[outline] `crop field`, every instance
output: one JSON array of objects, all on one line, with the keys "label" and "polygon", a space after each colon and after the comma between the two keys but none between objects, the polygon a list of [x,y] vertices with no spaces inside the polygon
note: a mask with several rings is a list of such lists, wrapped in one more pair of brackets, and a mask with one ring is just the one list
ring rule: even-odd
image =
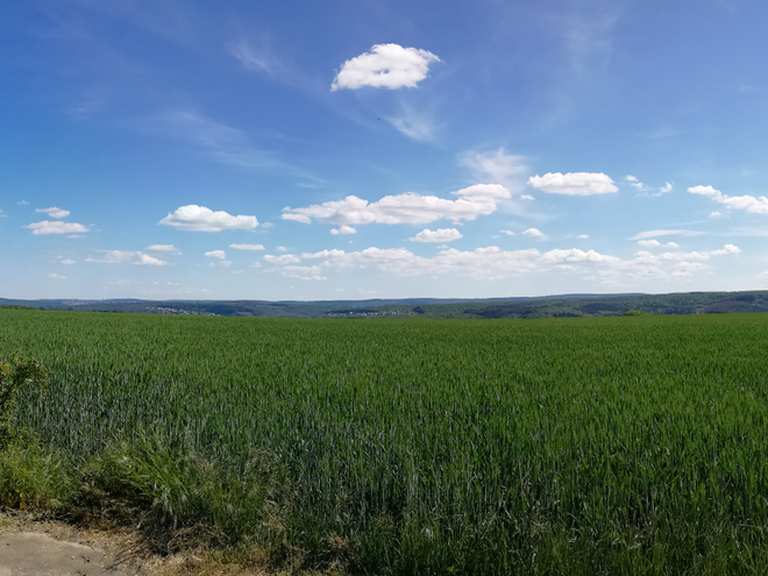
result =
[{"label": "crop field", "polygon": [[39,360],[50,372],[48,386],[24,389],[13,419],[62,459],[79,486],[74,503],[105,493],[139,502],[159,530],[174,531],[204,527],[218,546],[260,546],[274,565],[326,569],[331,565],[352,574],[763,574],[768,563],[768,315],[650,316],[592,319],[498,320],[308,320],[180,317],[0,310],[0,358],[18,354]]}]

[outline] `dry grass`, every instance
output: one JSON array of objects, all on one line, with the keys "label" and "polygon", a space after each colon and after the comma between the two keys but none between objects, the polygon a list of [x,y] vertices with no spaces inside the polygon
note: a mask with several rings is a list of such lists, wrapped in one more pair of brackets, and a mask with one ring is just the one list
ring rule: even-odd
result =
[{"label": "dry grass", "polygon": [[0,534],[15,532],[29,532],[46,534],[58,540],[79,543],[104,550],[115,560],[114,564],[148,576],[338,576],[343,574],[335,569],[321,572],[291,570],[274,571],[265,566],[265,555],[255,550],[248,552],[223,552],[203,549],[189,550],[177,554],[161,556],[153,552],[141,533],[130,529],[68,523],[26,513],[2,512],[0,516]]}]

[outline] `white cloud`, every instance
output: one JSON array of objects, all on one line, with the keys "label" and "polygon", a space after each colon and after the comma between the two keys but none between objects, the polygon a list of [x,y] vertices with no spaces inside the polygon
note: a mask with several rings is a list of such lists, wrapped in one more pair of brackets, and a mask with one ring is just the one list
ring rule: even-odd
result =
[{"label": "white cloud", "polygon": [[211,260],[210,265],[211,267],[222,268],[228,268],[232,265],[231,261],[227,259],[226,251],[222,250],[212,250],[204,253],[205,256]]},{"label": "white cloud", "polygon": [[[461,163],[470,169],[473,175],[477,180],[495,182],[502,184],[514,193],[523,189],[527,177],[530,171],[527,158],[521,155],[509,154],[503,147],[494,150],[464,152],[459,158]],[[534,199],[529,194],[522,199]]]},{"label": "white cloud", "polygon": [[330,229],[330,234],[335,236],[342,235],[353,235],[357,233],[356,228],[348,225],[342,225],[337,228]]},{"label": "white cloud", "polygon": [[73,222],[51,221],[46,220],[38,222],[32,223],[26,226],[26,229],[30,230],[33,235],[38,235],[42,236],[49,235],[57,235],[78,236],[89,232],[89,227],[79,223]]},{"label": "white cloud", "polygon": [[722,218],[723,214],[719,211],[711,211],[708,217],[713,220]]},{"label": "white cloud", "polygon": [[131,264],[141,266],[162,267],[168,263],[154,256],[138,251],[114,250],[103,250],[99,252],[99,256],[94,256],[86,258],[85,262],[107,264]]},{"label": "white cloud", "polygon": [[748,195],[730,196],[711,186],[699,185],[687,188],[689,193],[706,197],[717,203],[734,210],[739,210],[754,214],[768,214],[768,196],[759,196],[759,197]]},{"label": "white cloud", "polygon": [[145,253],[140,252],[137,256],[137,260],[134,264],[147,266],[160,267],[164,266],[168,263],[154,256],[149,255]]},{"label": "white cloud", "polygon": [[204,206],[190,204],[178,208],[161,220],[159,224],[179,229],[200,232],[219,232],[227,230],[245,230],[254,229],[259,225],[256,216],[232,215],[225,211],[214,211]]},{"label": "white cloud", "polygon": [[229,248],[236,251],[249,251],[251,252],[262,251],[266,250],[263,244],[236,243],[234,244],[230,244]]},{"label": "white cloud", "polygon": [[737,246],[733,244],[725,244],[722,248],[706,251],[700,251],[682,252],[678,251],[670,252],[665,252],[658,255],[658,259],[672,261],[695,262],[705,262],[714,257],[733,255],[737,255],[741,253],[741,249]]},{"label": "white cloud", "polygon": [[409,239],[412,241],[420,243],[446,243],[458,240],[463,237],[459,230],[452,228],[441,228],[439,229],[424,229]]},{"label": "white cloud", "polygon": [[512,194],[504,186],[496,184],[477,184],[453,192],[456,200],[412,193],[385,196],[373,203],[353,195],[338,201],[331,201],[302,208],[284,208],[282,219],[306,223],[316,220],[342,225],[353,226],[371,224],[427,224],[444,219],[454,222],[474,220],[480,216],[489,215],[497,210],[497,201],[510,198]]},{"label": "white cloud", "polygon": [[648,239],[646,240],[640,240],[636,243],[641,247],[648,248],[657,248],[662,246],[662,243],[655,239]]},{"label": "white cloud", "polygon": [[59,257],[57,261],[59,264],[64,265],[72,265],[76,264],[76,260],[75,260],[71,258],[63,257]]},{"label": "white cloud", "polygon": [[43,213],[54,219],[62,219],[67,217],[72,213],[68,210],[53,206],[55,207],[52,207],[36,209],[35,212],[39,213]]},{"label": "white cloud", "polygon": [[532,227],[525,230],[518,232],[513,230],[507,229],[500,231],[504,234],[511,237],[518,236],[525,236],[532,239],[541,240],[547,239],[547,236],[539,228]]},{"label": "white cloud", "polygon": [[545,234],[539,229],[534,227],[531,227],[521,232],[521,235],[534,239],[539,240],[543,240],[547,238]]},{"label": "white cloud", "polygon": [[290,254],[274,255],[268,254],[263,257],[264,261],[270,264],[284,265],[297,264],[301,262],[301,259],[297,256]]},{"label": "white cloud", "polygon": [[25,200],[20,200],[16,202],[17,207],[18,206],[29,206],[30,204],[31,203]]},{"label": "white cloud", "polygon": [[547,173],[542,176],[536,175],[529,178],[528,183],[531,187],[545,193],[573,196],[586,196],[616,193],[618,188],[613,180],[607,174],[582,172],[570,173],[561,173]]},{"label": "white cloud", "polygon": [[641,181],[634,175],[626,175],[624,178],[625,181],[629,183],[629,185],[633,187],[639,191],[645,191],[645,184]]},{"label": "white cloud", "polygon": [[653,249],[662,248],[675,249],[675,250],[680,248],[679,244],[673,242],[669,242],[663,243],[656,239],[642,239],[637,241],[638,246],[644,248],[649,248]]},{"label": "white cloud", "polygon": [[685,229],[656,229],[654,230],[649,230],[640,232],[631,237],[630,239],[635,241],[640,240],[664,237],[676,236],[679,237],[690,237],[701,236],[703,232]]},{"label": "white cloud", "polygon": [[172,254],[177,254],[180,252],[175,245],[171,244],[153,244],[148,246],[147,246],[146,250],[152,252]]},{"label": "white cloud", "polygon": [[624,181],[634,188],[640,193],[645,196],[652,197],[659,197],[671,193],[673,189],[673,184],[669,182],[665,182],[662,186],[656,189],[647,185],[635,176],[630,174],[624,177]]},{"label": "white cloud", "polygon": [[590,239],[590,235],[588,234],[579,234],[575,236],[576,239],[581,240],[586,240]]},{"label": "white cloud", "polygon": [[431,257],[421,257],[404,248],[381,248],[373,247],[351,252],[336,249],[305,253],[263,257],[268,270],[276,270],[286,275],[295,274],[300,270],[316,278],[325,277],[332,272],[344,273],[352,269],[373,270],[401,276],[433,276],[452,275],[482,279],[498,279],[521,275],[555,271],[579,273],[605,281],[616,282],[649,277],[663,279],[687,277],[707,269],[709,259],[739,254],[740,250],[736,245],[728,244],[719,249],[702,252],[673,251],[660,253],[641,251],[631,258],[622,258],[592,250],[574,248],[556,249],[543,252],[535,249],[519,250],[504,250],[496,246],[489,246],[463,251],[447,247]]},{"label": "white cloud", "polygon": [[364,87],[395,89],[407,87],[411,88],[416,86],[428,76],[430,64],[441,61],[438,56],[426,50],[411,47],[405,48],[397,44],[376,44],[368,51],[344,62],[332,83],[331,91],[346,89],[354,90]]},{"label": "white cloud", "polygon": [[49,273],[47,278],[54,280],[66,280],[67,276],[57,273]]},{"label": "white cloud", "polygon": [[320,281],[328,279],[323,273],[321,267],[316,265],[310,266],[302,266],[290,265],[279,269],[284,277],[302,280],[309,280]]}]

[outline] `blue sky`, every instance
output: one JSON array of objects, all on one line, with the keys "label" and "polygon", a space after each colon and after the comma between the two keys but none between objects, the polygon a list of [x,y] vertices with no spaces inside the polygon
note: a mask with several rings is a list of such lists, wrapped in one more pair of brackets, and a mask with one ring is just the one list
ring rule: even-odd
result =
[{"label": "blue sky", "polygon": [[3,82],[0,115],[0,256],[5,272],[1,297],[322,299],[384,297],[480,297],[586,292],[768,289],[768,201],[762,169],[768,160],[768,74],[765,69],[767,4],[739,0],[567,2],[383,2],[362,0],[311,2],[202,2],[114,0],[6,2],[0,11]]}]

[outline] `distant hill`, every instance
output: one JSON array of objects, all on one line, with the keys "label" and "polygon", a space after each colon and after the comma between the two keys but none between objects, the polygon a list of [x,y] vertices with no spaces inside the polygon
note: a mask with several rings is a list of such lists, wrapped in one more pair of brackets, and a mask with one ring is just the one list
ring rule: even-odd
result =
[{"label": "distant hill", "polygon": [[307,301],[213,300],[172,300],[160,301],[129,299],[99,300],[74,300],[68,299],[32,300],[0,299],[0,307],[21,307],[39,309],[148,313],[155,314],[278,317],[349,317],[422,316],[452,318],[523,318],[601,316],[611,316],[646,313],[659,314],[693,314],[739,312],[768,312],[768,291],[750,291],[746,292],[699,292],[664,294],[610,294],[606,295],[576,294],[549,296],[482,299],[391,299]]}]

